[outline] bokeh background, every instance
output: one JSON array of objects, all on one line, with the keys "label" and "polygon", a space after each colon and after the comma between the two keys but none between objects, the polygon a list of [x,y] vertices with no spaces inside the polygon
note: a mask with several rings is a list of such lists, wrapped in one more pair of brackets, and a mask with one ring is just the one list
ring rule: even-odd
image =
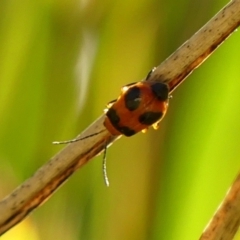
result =
[{"label": "bokeh background", "polygon": [[[4,197],[31,175],[52,156],[65,146],[52,146],[51,141],[70,139],[78,134],[101,114],[107,102],[117,97],[123,85],[143,79],[152,67],[159,64],[203,25],[229,1],[225,0],[201,0],[197,1],[185,0],[143,0],[139,1],[117,0],[112,1],[82,0],[45,0],[41,1],[21,0],[2,0],[0,4],[0,198]],[[224,196],[239,170],[240,152],[240,110],[239,106],[240,72],[240,36],[237,30],[218,50],[173,93],[169,110],[158,131],[149,130],[146,134],[138,134],[131,138],[123,137],[109,148],[107,162],[110,187],[105,187],[102,174],[102,156],[96,157],[80,170],[43,205],[23,221],[4,235],[1,240],[46,240],[51,239],[68,240],[189,240],[198,239],[201,233]]]}]

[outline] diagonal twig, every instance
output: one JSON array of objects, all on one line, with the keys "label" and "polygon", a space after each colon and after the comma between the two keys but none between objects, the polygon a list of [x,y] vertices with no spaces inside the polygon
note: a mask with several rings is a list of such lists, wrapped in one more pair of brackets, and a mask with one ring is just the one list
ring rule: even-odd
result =
[{"label": "diagonal twig", "polygon": [[211,220],[207,226],[199,240],[232,240],[239,227],[240,221],[240,175],[239,173],[236,179],[229,190],[225,198],[222,203],[219,207]]}]

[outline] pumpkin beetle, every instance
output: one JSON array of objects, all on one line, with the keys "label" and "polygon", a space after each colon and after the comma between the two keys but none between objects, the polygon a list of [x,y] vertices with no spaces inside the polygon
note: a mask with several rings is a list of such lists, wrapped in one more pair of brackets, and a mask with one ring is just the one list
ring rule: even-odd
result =
[{"label": "pumpkin beetle", "polygon": [[[169,93],[169,87],[166,83],[162,82],[152,81],[147,81],[155,69],[154,67],[147,76],[145,80],[138,82],[132,83],[122,87],[120,95],[117,99],[112,101],[107,104],[107,108],[105,110],[105,116],[104,125],[109,132],[114,136],[123,135],[129,137],[139,132],[139,131],[146,132],[149,127],[153,126],[154,129],[158,129],[159,123],[162,119],[166,113],[170,96]],[[52,142],[55,144],[62,144],[71,143],[85,139],[94,136],[104,131],[97,132],[82,138],[78,138],[66,141],[56,142]],[[109,187],[109,182],[107,177],[106,166],[106,156],[107,144],[104,149],[103,164],[103,171],[105,183]]]}]

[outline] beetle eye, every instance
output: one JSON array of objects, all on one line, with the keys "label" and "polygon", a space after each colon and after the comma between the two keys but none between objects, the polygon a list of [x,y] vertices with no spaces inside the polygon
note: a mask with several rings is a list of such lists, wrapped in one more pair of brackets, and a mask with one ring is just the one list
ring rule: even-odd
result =
[{"label": "beetle eye", "polygon": [[130,111],[132,111],[136,110],[139,106],[141,101],[141,96],[140,98],[141,92],[139,88],[135,86],[136,87],[129,88],[129,89],[126,93],[124,97],[125,104],[126,108]]},{"label": "beetle eye", "polygon": [[151,85],[152,90],[154,94],[157,98],[157,99],[161,101],[165,101],[168,100],[169,96],[169,89],[167,84],[161,83],[153,83],[155,84]]}]

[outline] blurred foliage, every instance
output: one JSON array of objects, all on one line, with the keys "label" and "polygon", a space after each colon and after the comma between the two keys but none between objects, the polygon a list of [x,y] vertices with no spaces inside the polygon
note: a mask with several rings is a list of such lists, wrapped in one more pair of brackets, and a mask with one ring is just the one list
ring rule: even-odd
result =
[{"label": "blurred foliage", "polygon": [[[105,1],[49,0],[41,1],[21,0],[2,0],[0,4],[0,197],[4,197],[33,173],[63,146],[52,146],[51,141],[72,138],[99,116],[107,102],[117,97],[122,85],[143,79],[151,68],[159,64],[221,9],[227,1],[200,0],[160,1],[153,0],[129,1],[125,0]],[[238,94],[240,73],[239,32],[235,32],[216,52],[175,91],[171,100],[168,114],[162,123],[159,131],[149,130],[148,134],[139,134],[131,138],[123,137],[108,150],[108,170],[110,181],[110,188],[105,188],[101,170],[102,156],[97,157],[77,173],[46,203],[29,217],[2,237],[3,240],[77,239],[86,240],[146,240],[167,239],[190,240],[198,238],[230,186],[239,170],[239,147],[240,135],[238,129],[240,114]]]}]

